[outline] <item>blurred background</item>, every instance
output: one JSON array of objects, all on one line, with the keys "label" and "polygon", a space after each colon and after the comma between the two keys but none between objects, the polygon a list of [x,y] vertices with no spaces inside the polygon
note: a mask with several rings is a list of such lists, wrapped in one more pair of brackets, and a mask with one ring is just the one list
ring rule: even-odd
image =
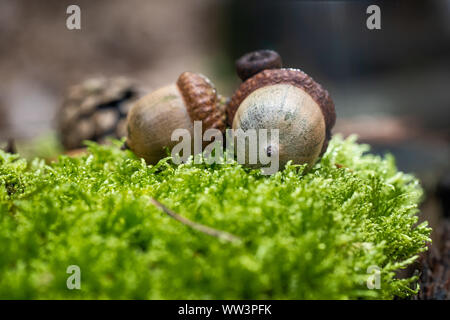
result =
[{"label": "blurred background", "polygon": [[[335,102],[338,120],[333,133],[357,134],[361,142],[369,143],[376,154],[393,153],[401,170],[414,173],[420,178],[426,191],[426,198],[422,207],[421,220],[427,219],[434,228],[433,237],[436,249],[446,245],[448,257],[450,246],[440,234],[444,216],[449,216],[450,156],[450,0],[402,1],[280,1],[199,0],[179,1],[155,0],[96,0],[48,0],[44,1],[0,0],[0,147],[13,138],[20,154],[31,157],[60,147],[61,131],[58,124],[68,87],[93,77],[125,77],[133,82],[120,89],[127,94],[138,85],[144,92],[175,81],[180,73],[188,70],[200,72],[210,77],[223,95],[230,96],[240,83],[234,71],[234,61],[246,52],[262,48],[278,50],[286,67],[301,68],[327,89]],[[81,7],[81,30],[67,30],[66,25],[66,9],[72,3]],[[366,8],[375,3],[381,8],[381,30],[368,30]]]}]

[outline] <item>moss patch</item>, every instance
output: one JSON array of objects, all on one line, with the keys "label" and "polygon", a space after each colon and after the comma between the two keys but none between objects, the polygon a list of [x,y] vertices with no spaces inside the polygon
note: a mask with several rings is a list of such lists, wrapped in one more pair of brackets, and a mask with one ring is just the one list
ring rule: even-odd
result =
[{"label": "moss patch", "polygon": [[[415,278],[397,280],[395,272],[411,263],[419,252],[424,250],[430,231],[426,224],[417,225],[417,205],[422,195],[418,181],[410,175],[398,172],[391,156],[383,158],[365,153],[369,147],[355,143],[354,138],[344,140],[335,136],[321,162],[306,174],[302,166],[289,166],[283,171],[269,177],[235,164],[223,165],[173,165],[168,158],[151,167],[115,146],[109,147],[90,144],[90,154],[79,158],[60,156],[58,162],[47,165],[41,160],[27,161],[0,151],[0,298],[34,298],[231,299],[306,299],[389,298],[411,294]],[[168,216],[149,202],[151,196],[181,215],[199,223],[234,234],[243,239],[241,244],[228,243],[189,228]],[[68,265],[78,265],[81,269],[81,290],[67,290]],[[368,290],[366,282],[370,265],[381,269],[381,289]]]}]

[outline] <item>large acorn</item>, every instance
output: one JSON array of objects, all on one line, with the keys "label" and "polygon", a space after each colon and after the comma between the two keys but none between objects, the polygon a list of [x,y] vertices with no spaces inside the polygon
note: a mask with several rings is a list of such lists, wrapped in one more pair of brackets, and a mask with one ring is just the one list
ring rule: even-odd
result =
[{"label": "large acorn", "polygon": [[179,77],[176,83],[165,86],[143,97],[132,106],[127,118],[127,128],[128,134],[126,142],[126,146],[133,151],[136,155],[145,159],[147,163],[154,164],[167,155],[166,148],[170,150],[179,142],[171,139],[173,131],[177,129],[187,129],[194,140],[194,121],[202,121],[202,131],[212,128],[225,131],[225,108],[223,100],[217,93],[215,88],[209,79],[200,74],[189,72],[184,72]]},{"label": "large acorn", "polygon": [[241,129],[245,131],[252,129],[279,129],[279,141],[269,140],[266,146],[262,146],[269,157],[277,151],[279,158],[279,162],[281,169],[290,159],[295,164],[307,164],[311,167],[326,150],[331,136],[331,130],[335,123],[336,117],[334,104],[326,90],[303,71],[296,69],[281,68],[281,59],[275,51],[264,50],[250,53],[237,60],[237,70],[243,82],[233,95],[227,107],[228,122],[234,130]]}]

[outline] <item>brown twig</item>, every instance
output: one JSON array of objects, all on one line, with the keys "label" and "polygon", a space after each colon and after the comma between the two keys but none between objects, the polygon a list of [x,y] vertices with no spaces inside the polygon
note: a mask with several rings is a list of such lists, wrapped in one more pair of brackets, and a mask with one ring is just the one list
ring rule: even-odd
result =
[{"label": "brown twig", "polygon": [[8,153],[15,154],[17,153],[17,149],[16,148],[14,139],[10,138],[11,139],[8,139],[7,145],[5,149],[6,152]]},{"label": "brown twig", "polygon": [[450,220],[446,219],[442,221],[440,226],[434,231],[438,236],[437,243],[434,243],[429,250],[422,254],[419,261],[420,263],[421,274],[418,282],[420,286],[420,292],[413,298],[417,300],[450,300]]},{"label": "brown twig", "polygon": [[191,228],[211,236],[231,242],[238,243],[242,242],[240,238],[227,232],[211,228],[201,224],[192,221],[174,212],[155,199],[150,197],[150,202],[171,217],[176,220],[187,226],[191,227]]}]

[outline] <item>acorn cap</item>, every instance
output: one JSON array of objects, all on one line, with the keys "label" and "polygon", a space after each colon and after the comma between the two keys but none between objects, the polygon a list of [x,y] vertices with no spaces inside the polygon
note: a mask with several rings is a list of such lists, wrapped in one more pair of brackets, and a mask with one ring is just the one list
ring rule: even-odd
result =
[{"label": "acorn cap", "polygon": [[179,77],[176,83],[186,105],[186,108],[192,121],[202,121],[202,126],[203,130],[214,128],[224,132],[225,128],[225,108],[213,84],[208,78],[200,74],[189,72],[184,72]]},{"label": "acorn cap", "polygon": [[282,67],[282,61],[280,55],[276,51],[270,50],[258,50],[256,51],[250,52],[244,55],[236,61],[236,72],[243,82],[244,81],[263,70],[268,69],[278,69]]},{"label": "acorn cap", "polygon": [[316,82],[304,72],[298,69],[268,69],[260,72],[243,82],[231,98],[227,108],[227,115],[228,123],[231,127],[235,115],[238,108],[245,98],[254,91],[260,88],[271,85],[280,84],[290,84],[303,90],[310,95],[320,108],[324,117],[326,128],[326,139],[323,146],[321,154],[325,152],[327,148],[329,139],[331,138],[331,130],[335,123],[336,119],[335,106],[327,90],[323,89],[321,85]]}]

